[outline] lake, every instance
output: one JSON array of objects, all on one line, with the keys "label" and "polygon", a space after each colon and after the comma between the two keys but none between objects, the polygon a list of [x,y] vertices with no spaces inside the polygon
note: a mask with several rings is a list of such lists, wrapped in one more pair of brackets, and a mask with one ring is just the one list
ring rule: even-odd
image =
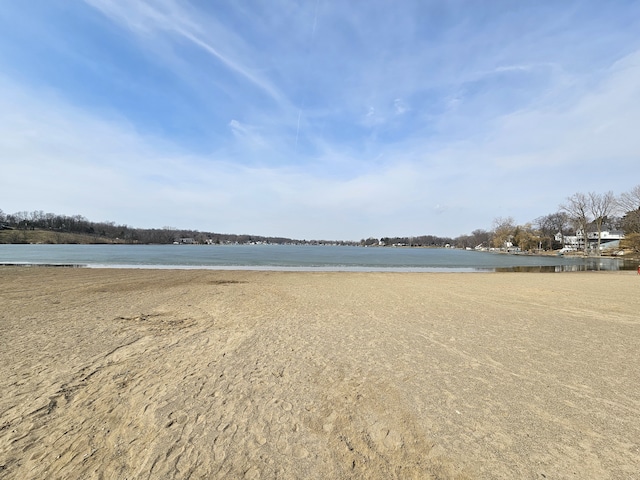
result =
[{"label": "lake", "polygon": [[97,268],[244,269],[255,270],[354,271],[434,271],[455,272],[500,271],[536,271],[551,272],[605,270],[633,270],[637,267],[636,263],[616,258],[594,258],[524,255],[517,255],[439,248],[410,248],[301,245],[0,245],[0,264],[78,266]]}]

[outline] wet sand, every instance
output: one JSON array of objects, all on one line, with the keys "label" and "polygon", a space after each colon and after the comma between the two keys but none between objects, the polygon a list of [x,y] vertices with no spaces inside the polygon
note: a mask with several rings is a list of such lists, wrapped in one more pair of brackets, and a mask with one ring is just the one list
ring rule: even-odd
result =
[{"label": "wet sand", "polygon": [[640,479],[640,277],[633,272],[544,274],[524,273],[329,273],[63,269],[2,267],[0,273],[0,476],[7,479],[69,479],[327,478]]}]

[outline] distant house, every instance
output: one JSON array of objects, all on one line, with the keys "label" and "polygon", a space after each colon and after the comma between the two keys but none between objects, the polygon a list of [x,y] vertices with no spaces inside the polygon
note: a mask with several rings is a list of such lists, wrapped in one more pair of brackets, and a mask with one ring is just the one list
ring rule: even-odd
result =
[{"label": "distant house", "polygon": [[561,243],[564,251],[578,250],[583,248],[584,241],[582,233],[580,232],[575,235],[564,235],[559,232],[554,236],[555,242]]},{"label": "distant house", "polygon": [[[584,248],[585,238],[583,231],[578,230],[574,236],[568,235],[563,236],[561,233],[557,233],[554,238],[558,242],[564,242],[563,247],[566,250],[580,250]],[[624,238],[624,232],[617,230],[611,231],[602,231],[600,234],[600,246],[601,250],[618,247],[620,240]],[[587,232],[586,239],[588,248],[597,248],[598,238],[598,232],[592,232]]]},{"label": "distant house", "polygon": [[[611,231],[602,231],[600,237],[600,249],[602,250],[619,248],[620,242],[624,237],[624,232],[616,230]],[[588,243],[591,248],[597,248],[598,240],[598,232],[589,232],[587,235]]]}]

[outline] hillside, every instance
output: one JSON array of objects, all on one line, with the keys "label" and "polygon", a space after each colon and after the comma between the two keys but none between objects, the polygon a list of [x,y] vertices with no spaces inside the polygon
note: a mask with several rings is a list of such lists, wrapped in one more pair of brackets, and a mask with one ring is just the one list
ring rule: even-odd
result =
[{"label": "hillside", "polygon": [[0,230],[0,244],[107,244],[126,243],[120,240],[107,238],[97,235],[75,233],[57,232],[39,229],[33,230]]}]

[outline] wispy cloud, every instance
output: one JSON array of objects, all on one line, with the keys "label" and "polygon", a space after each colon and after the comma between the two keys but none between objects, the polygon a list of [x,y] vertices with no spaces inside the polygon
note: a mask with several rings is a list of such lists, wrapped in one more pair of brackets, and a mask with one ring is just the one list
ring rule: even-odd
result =
[{"label": "wispy cloud", "polygon": [[409,108],[404,101],[400,98],[396,98],[394,101],[394,106],[395,112],[397,115],[401,115],[405,113],[409,110]]},{"label": "wispy cloud", "polygon": [[153,2],[133,2],[105,0],[84,0],[89,4],[135,34],[143,42],[152,41],[157,35],[168,34],[186,40],[204,51],[242,78],[261,90],[278,102],[284,101],[284,97],[266,78],[258,74],[259,65],[252,65],[252,56],[240,38],[213,17],[207,15],[203,17],[201,12],[191,10],[184,4],[177,3],[172,0],[160,0]]}]

